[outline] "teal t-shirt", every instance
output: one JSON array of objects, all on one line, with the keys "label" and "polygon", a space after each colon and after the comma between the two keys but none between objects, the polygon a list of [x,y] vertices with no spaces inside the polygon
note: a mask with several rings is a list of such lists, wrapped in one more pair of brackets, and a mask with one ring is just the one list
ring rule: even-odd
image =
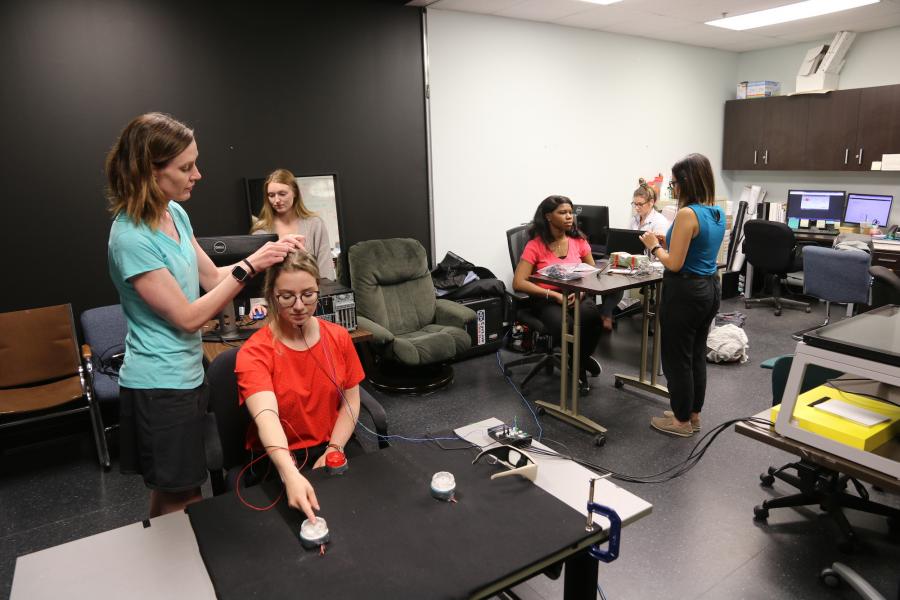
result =
[{"label": "teal t-shirt", "polygon": [[111,228],[108,246],[109,273],[120,297],[127,324],[124,363],[119,374],[119,383],[123,386],[136,389],[192,389],[202,384],[204,376],[202,364],[202,344],[200,332],[186,333],[168,322],[141,299],[130,280],[134,276],[162,268],[168,269],[190,303],[199,298],[199,273],[197,259],[192,242],[193,234],[188,216],[182,207],[172,200],[167,207],[179,234],[180,244],[159,230],[155,231],[143,224],[137,225],[122,213],[115,218]]},{"label": "teal t-shirt", "polygon": [[[721,206],[692,204],[688,206],[694,212],[698,221],[699,229],[698,235],[691,240],[681,271],[706,276],[715,274],[717,270],[717,264],[716,259],[724,237],[725,229],[725,215]],[[666,236],[667,247],[670,247],[674,224],[669,229]]]}]

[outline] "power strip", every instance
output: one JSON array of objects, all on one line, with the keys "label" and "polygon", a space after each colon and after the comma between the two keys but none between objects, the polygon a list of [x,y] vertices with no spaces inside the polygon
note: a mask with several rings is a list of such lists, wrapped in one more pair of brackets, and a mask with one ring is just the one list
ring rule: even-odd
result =
[{"label": "power strip", "polygon": [[516,447],[527,447],[531,445],[532,441],[532,435],[515,426],[511,428],[507,424],[503,424],[494,427],[488,428],[487,432],[490,437],[499,443]]}]

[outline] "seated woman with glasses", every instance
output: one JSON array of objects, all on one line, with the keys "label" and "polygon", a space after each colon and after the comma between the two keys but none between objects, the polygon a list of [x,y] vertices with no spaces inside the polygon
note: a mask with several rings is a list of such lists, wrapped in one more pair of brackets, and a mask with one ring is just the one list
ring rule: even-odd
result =
[{"label": "seated woman with glasses", "polygon": [[[594,265],[590,246],[584,235],[575,225],[572,200],[564,196],[549,196],[538,205],[528,233],[532,238],[526,245],[514,272],[513,287],[517,291],[526,293],[532,297],[532,309],[558,341],[562,326],[562,304],[572,307],[575,299],[573,295],[564,296],[557,287],[530,282],[528,278],[536,271],[555,264],[578,264],[582,262]],[[580,378],[582,391],[589,391],[586,373],[596,376],[601,372],[600,363],[591,356],[600,338],[600,315],[592,298],[584,297],[580,303]]]},{"label": "seated woman with glasses", "polygon": [[[640,177],[638,188],[634,190],[631,205],[633,209],[633,213],[630,223],[630,228],[634,230],[654,232],[661,244],[665,244],[665,236],[670,226],[669,221],[655,208],[657,197],[656,190]],[[614,310],[624,296],[624,291],[619,291],[604,297],[600,308],[604,330],[612,331],[613,322],[612,315]]]},{"label": "seated woman with glasses", "polygon": [[349,334],[344,328],[314,316],[319,296],[319,271],[315,260],[306,252],[292,252],[278,267],[267,271],[264,289],[269,308],[268,323],[250,338],[238,352],[236,367],[240,402],[246,406],[253,420],[247,435],[247,448],[257,453],[267,453],[284,483],[289,505],[304,512],[311,521],[315,519],[313,511],[320,509],[313,488],[300,470],[324,466],[327,453],[342,452],[349,456],[363,454],[362,446],[352,437],[360,407],[359,384],[365,376]]}]

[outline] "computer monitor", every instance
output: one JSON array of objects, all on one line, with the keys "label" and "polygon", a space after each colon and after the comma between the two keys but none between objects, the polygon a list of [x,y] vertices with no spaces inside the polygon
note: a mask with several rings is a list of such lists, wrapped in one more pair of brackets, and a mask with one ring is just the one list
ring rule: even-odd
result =
[{"label": "computer monitor", "polygon": [[[238,263],[252,254],[268,242],[278,241],[278,236],[274,234],[265,235],[242,235],[198,237],[196,241],[217,267],[224,267]],[[243,307],[246,315],[249,310],[249,299],[263,296],[262,288],[264,276],[260,273],[248,281],[233,301],[226,306],[218,316],[220,328],[203,336],[205,341],[231,341],[247,339],[255,330],[245,330],[238,327],[235,315],[242,313],[235,307]]]},{"label": "computer monitor", "polygon": [[893,196],[887,195],[880,195],[849,193],[847,197],[846,209],[844,214],[843,221],[850,224],[869,223],[881,226],[887,225],[889,219]]},{"label": "computer monitor", "polygon": [[646,253],[646,247],[640,239],[643,232],[639,230],[627,229],[611,228],[608,230],[607,251],[610,255],[614,252],[626,252],[633,255]]},{"label": "computer monitor", "polygon": [[593,251],[601,253],[606,253],[607,237],[607,232],[609,228],[609,212],[608,207],[604,206],[584,205],[575,205],[574,210],[576,221],[576,225],[587,237],[589,243]]},{"label": "computer monitor", "polygon": [[845,192],[841,191],[809,190],[789,190],[786,216],[788,226],[794,229],[803,229],[817,226],[817,222],[824,221],[826,227],[837,228],[844,215],[844,206]]}]

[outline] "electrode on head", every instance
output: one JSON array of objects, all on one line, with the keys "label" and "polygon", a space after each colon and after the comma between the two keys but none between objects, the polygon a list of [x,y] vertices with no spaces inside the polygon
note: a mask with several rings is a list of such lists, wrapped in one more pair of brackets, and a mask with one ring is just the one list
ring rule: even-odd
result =
[{"label": "electrode on head", "polygon": [[454,500],[456,484],[455,483],[455,478],[451,472],[442,471],[434,474],[430,486],[432,496],[439,500],[450,501]]},{"label": "electrode on head", "polygon": [[319,548],[330,541],[330,536],[327,523],[322,517],[317,517],[314,524],[309,519],[305,519],[302,523],[300,529],[300,539],[304,548],[309,549],[315,549]]}]

